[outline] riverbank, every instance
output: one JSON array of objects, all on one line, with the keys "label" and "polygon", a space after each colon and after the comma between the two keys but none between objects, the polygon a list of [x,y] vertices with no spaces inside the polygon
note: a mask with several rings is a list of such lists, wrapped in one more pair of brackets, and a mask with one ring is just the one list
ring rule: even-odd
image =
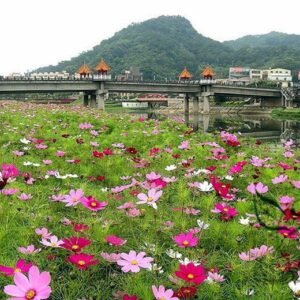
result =
[{"label": "riverbank", "polygon": [[300,118],[300,108],[285,108],[287,109],[280,108],[276,108],[278,109],[274,109],[271,114],[273,116],[271,117],[282,119],[298,120],[299,122]]}]

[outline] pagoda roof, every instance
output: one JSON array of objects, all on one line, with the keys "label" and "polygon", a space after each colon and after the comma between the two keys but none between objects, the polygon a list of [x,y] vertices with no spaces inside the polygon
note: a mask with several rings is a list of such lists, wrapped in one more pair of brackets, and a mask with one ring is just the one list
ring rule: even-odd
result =
[{"label": "pagoda roof", "polygon": [[184,69],[179,76],[180,79],[190,79],[192,76],[190,72],[188,71],[186,67]]},{"label": "pagoda roof", "polygon": [[106,64],[106,62],[102,59],[101,59],[97,66],[95,68],[96,71],[101,72],[106,72],[112,69]]},{"label": "pagoda roof", "polygon": [[214,71],[213,70],[210,66],[206,66],[202,72],[202,75],[205,76],[211,76],[211,77],[215,75]]},{"label": "pagoda roof", "polygon": [[77,73],[82,74],[92,74],[92,72],[90,68],[89,68],[87,64],[84,63],[78,70]]}]

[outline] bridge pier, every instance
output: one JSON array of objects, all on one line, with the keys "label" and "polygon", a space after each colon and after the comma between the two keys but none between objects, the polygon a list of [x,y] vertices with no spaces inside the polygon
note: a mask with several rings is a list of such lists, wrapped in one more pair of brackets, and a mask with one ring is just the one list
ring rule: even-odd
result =
[{"label": "bridge pier", "polygon": [[197,96],[193,98],[193,113],[194,115],[199,113],[199,96],[198,98]]},{"label": "bridge pier", "polygon": [[85,93],[84,92],[83,99],[83,103],[84,107],[88,107],[89,105],[89,94]]},{"label": "bridge pier", "polygon": [[97,90],[96,95],[97,108],[101,110],[105,110],[105,92],[104,94],[102,90]]},{"label": "bridge pier", "polygon": [[189,114],[189,97],[187,93],[185,94],[184,105],[184,112],[185,114]]},{"label": "bridge pier", "polygon": [[89,106],[92,108],[96,108],[97,106],[96,94],[91,94],[90,101],[89,102]]}]

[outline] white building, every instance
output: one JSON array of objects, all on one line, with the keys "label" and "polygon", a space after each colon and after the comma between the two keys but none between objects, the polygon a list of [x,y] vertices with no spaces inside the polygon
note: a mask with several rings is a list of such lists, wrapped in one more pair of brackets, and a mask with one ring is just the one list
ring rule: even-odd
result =
[{"label": "white building", "polygon": [[284,69],[280,68],[276,68],[274,69],[264,70],[262,71],[267,73],[267,79],[273,81],[279,81],[281,82],[285,81],[290,82],[292,81],[291,70]]}]

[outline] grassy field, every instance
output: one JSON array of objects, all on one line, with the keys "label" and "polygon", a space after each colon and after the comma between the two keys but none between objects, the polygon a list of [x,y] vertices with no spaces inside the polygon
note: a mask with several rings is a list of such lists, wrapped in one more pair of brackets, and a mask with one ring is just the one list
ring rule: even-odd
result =
[{"label": "grassy field", "polygon": [[[0,300],[8,297],[3,291],[5,286],[13,284],[13,276],[5,276],[4,266],[13,267],[13,275],[19,273],[15,264],[20,258],[51,274],[51,300],[166,299],[223,299],[293,299],[293,292],[287,283],[297,280],[300,265],[299,252],[299,222],[300,198],[300,152],[292,142],[279,146],[252,141],[244,141],[229,133],[202,134],[172,120],[157,121],[123,115],[113,115],[80,106],[39,105],[1,102],[0,111],[0,167],[2,171],[0,202]],[[152,286],[174,290],[173,297],[153,292]],[[40,249],[37,253],[25,254],[18,248],[30,246]],[[13,299],[38,299],[35,290],[30,290],[25,298]],[[186,274],[178,272],[179,268],[188,270]],[[84,238],[88,245],[80,245]]]},{"label": "grassy field", "polygon": [[272,116],[275,118],[282,118],[292,120],[300,120],[300,108],[285,108],[287,109],[277,108],[279,109],[274,109],[272,112]]}]

